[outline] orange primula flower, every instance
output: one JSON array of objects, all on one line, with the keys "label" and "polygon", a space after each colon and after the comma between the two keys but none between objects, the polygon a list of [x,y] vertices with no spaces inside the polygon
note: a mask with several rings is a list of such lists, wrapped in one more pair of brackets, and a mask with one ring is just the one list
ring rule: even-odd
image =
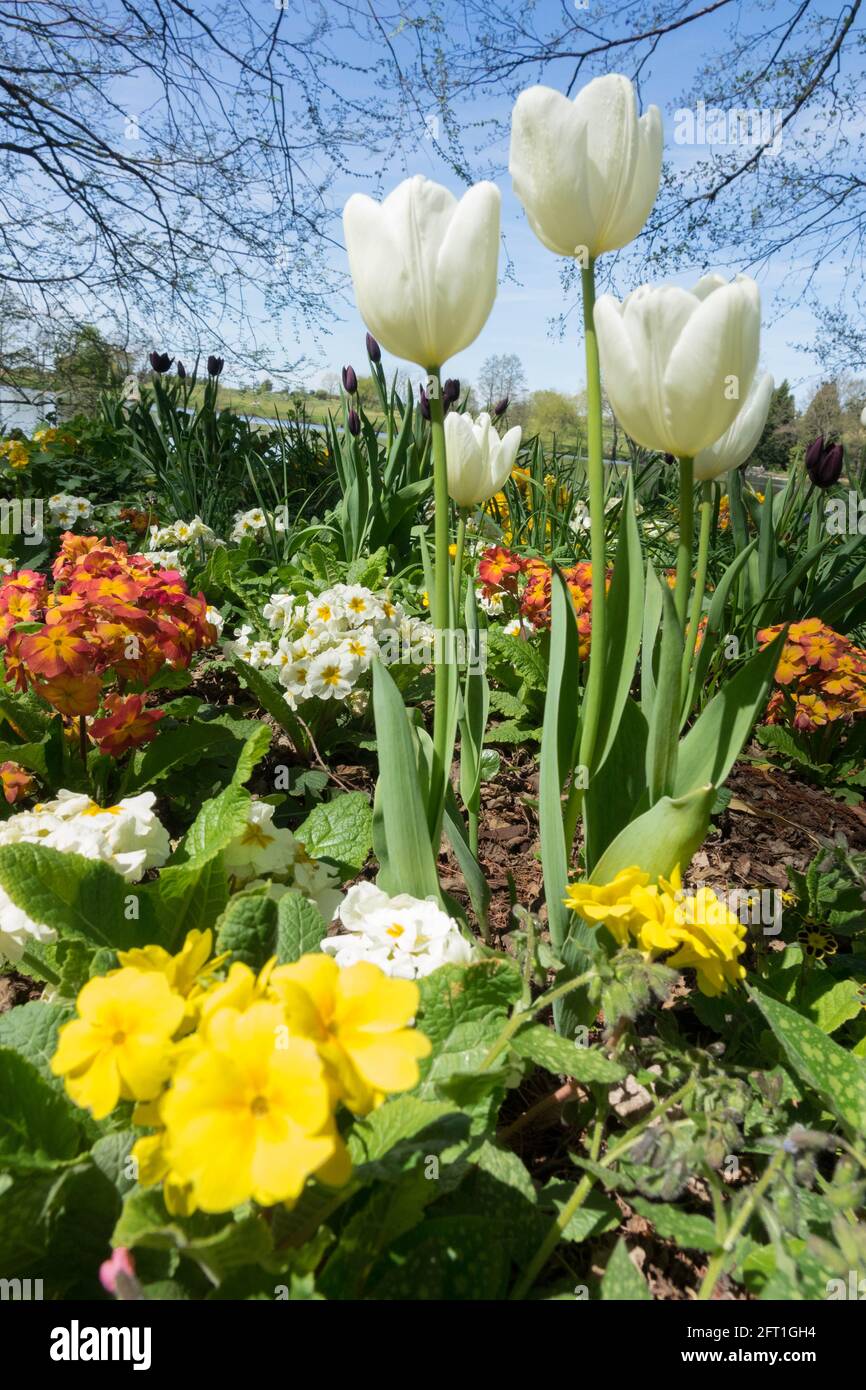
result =
[{"label": "orange primula flower", "polygon": [[[866,654],[816,617],[791,624],[775,675],[778,689],[771,698],[765,716],[768,723],[778,723],[787,717],[797,730],[808,734],[829,723],[851,719],[866,709]],[[758,640],[763,648],[782,630],[780,624],[758,632]]]},{"label": "orange primula flower", "polygon": [[76,633],[59,622],[51,626],[46,625],[41,632],[26,635],[20,643],[21,660],[33,674],[52,678],[65,673],[75,674],[84,671],[91,663],[94,654],[91,646]]},{"label": "orange primula flower", "polygon": [[153,738],[157,732],[156,724],[165,716],[166,710],[145,710],[143,695],[133,695],[125,698],[118,695],[109,695],[104,704],[109,713],[105,716],[93,721],[90,732],[101,753],[119,756],[130,748],[138,746]]},{"label": "orange primula flower", "polygon": [[494,547],[484,552],[479,565],[479,577],[484,585],[493,590],[501,589],[515,594],[517,586],[517,578],[524,569],[524,561],[512,552],[502,547]]},{"label": "orange primula flower", "polygon": [[5,800],[10,804],[14,804],[32,791],[34,784],[34,778],[29,772],[13,761],[4,761],[0,766],[0,783]]},{"label": "orange primula flower", "polygon": [[102,690],[102,678],[97,674],[84,674],[80,675],[62,674],[49,681],[36,683],[37,693],[45,699],[60,713],[72,717],[93,714],[97,710]]}]

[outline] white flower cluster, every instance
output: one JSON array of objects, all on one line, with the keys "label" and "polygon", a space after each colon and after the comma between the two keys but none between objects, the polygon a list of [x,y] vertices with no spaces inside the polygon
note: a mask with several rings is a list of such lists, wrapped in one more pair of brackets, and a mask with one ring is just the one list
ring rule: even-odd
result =
[{"label": "white flower cluster", "polygon": [[[61,790],[56,800],[40,804],[32,810],[19,812],[0,824],[0,845],[30,843],[80,855],[106,863],[130,883],[139,881],[147,869],[165,864],[170,852],[169,834],[153,812],[155,796],[150,792],[122,800],[115,806],[102,808],[84,794]],[[54,941],[56,934],[53,929],[34,921],[13,903],[4,890],[0,889],[0,955],[14,961],[20,959],[29,936],[43,942]]]},{"label": "white flower cluster", "polygon": [[236,630],[234,639],[223,644],[228,655],[237,655],[257,669],[268,665],[277,668],[287,703],[293,708],[306,699],[344,700],[354,692],[357,681],[368,670],[374,656],[379,656],[386,665],[401,661],[423,664],[432,659],[434,633],[431,625],[408,615],[384,593],[377,593],[363,586],[338,583],[317,596],[302,600],[291,594],[272,594],[262,614],[277,635],[276,641],[256,639],[248,625]]},{"label": "white flower cluster", "polygon": [[78,520],[85,520],[91,517],[93,509],[91,502],[87,499],[58,492],[48,499],[49,517],[50,524],[67,528],[73,525]]},{"label": "white flower cluster", "polygon": [[[336,869],[310,857],[302,844],[289,829],[273,825],[274,807],[269,802],[254,801],[250,804],[247,825],[237,838],[223,851],[223,864],[238,886],[250,888],[265,886],[269,896],[278,899],[293,887],[316,905],[325,921],[330,921],[340,900],[339,875]],[[266,883],[275,877],[282,881]]]},{"label": "white flower cluster", "polygon": [[345,933],[322,940],[321,949],[333,956],[341,968],[364,960],[377,965],[389,976],[411,979],[427,975],[445,963],[466,964],[474,958],[474,947],[462,934],[458,923],[441,909],[434,899],[419,899],[403,893],[392,898],[370,882],[361,882],[348,889],[337,914]]},{"label": "white flower cluster", "polygon": [[269,514],[262,509],[257,507],[244,512],[237,512],[233,519],[233,526],[229,536],[232,541],[239,541],[248,536],[260,535],[268,529],[269,523],[277,533],[285,532],[287,528],[287,515],[285,507],[279,506],[273,513]]},{"label": "white flower cluster", "polygon": [[190,522],[178,521],[163,527],[152,525],[149,529],[149,544],[153,552],[176,552],[179,548],[201,541],[206,548],[212,548],[218,544],[218,539],[212,529],[203,522],[199,516],[195,516]]}]

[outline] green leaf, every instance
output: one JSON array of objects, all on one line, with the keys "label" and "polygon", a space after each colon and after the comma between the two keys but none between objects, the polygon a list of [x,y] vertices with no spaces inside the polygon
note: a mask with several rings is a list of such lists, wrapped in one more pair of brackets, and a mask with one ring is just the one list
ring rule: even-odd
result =
[{"label": "green leaf", "polygon": [[68,1100],[47,1082],[32,1063],[9,1047],[0,1047],[0,1094],[4,1097],[0,1112],[0,1159],[9,1160],[13,1155],[35,1161],[72,1159],[82,1150],[83,1138],[72,1107]]},{"label": "green leaf", "polygon": [[248,823],[251,796],[243,787],[233,784],[224,789],[220,794],[205,803],[171,860],[172,866],[194,861],[205,861],[219,853],[243,833]]},{"label": "green leaf", "polygon": [[601,1299],[607,1301],[652,1301],[652,1296],[644,1278],[636,1269],[628,1254],[628,1248],[623,1237],[619,1239],[608,1261],[602,1281],[601,1290]]},{"label": "green leaf", "polygon": [[372,808],[364,792],[348,792],[337,796],[332,800],[317,804],[303,823],[294,833],[311,857],[330,861],[338,866],[345,877],[356,876],[363,868],[372,847]]},{"label": "green leaf", "polygon": [[[654,805],[660,798],[673,792],[676,774],[679,723],[681,667],[683,656],[683,632],[669,587],[653,576],[661,591],[663,615],[657,682],[646,749],[646,771],[650,805]],[[652,660],[652,653],[646,653],[646,660]]]},{"label": "green leaf", "polygon": [[636,865],[649,874],[651,879],[669,876],[676,864],[686,867],[705,838],[715,791],[711,785],[684,796],[673,799],[664,797],[649,810],[631,822],[615,839],[592,870],[590,881],[598,885],[610,882],[620,870]]},{"label": "green leaf", "polygon": [[280,898],[277,907],[277,933],[276,950],[279,964],[294,962],[307,953],[317,950],[327,934],[328,927],[317,907],[299,892],[290,890]]},{"label": "green leaf", "polygon": [[757,719],[765,707],[785,636],[784,630],[772,643],[752,657],[732,679],[725,681],[680,744],[674,789],[676,795],[683,796],[708,783],[718,786],[723,784],[751,733]]},{"label": "green leaf", "polygon": [[36,1000],[16,1007],[0,1014],[0,1048],[13,1049],[37,1069],[41,1077],[56,1090],[63,1090],[63,1080],[52,1073],[49,1066],[50,1060],[57,1048],[57,1036],[60,1027],[74,1016],[74,1009],[70,1004],[48,1003]]},{"label": "green leaf", "polygon": [[135,755],[128,767],[123,786],[125,795],[137,794],[163,779],[171,772],[192,761],[196,762],[203,758],[227,756],[237,745],[237,734],[218,720],[192,720],[173,728],[160,731],[155,740]]},{"label": "green leaf", "polygon": [[257,973],[274,953],[277,928],[277,902],[264,893],[255,892],[246,894],[237,894],[230,899],[217,924],[216,946],[217,952],[230,951],[234,959],[242,962]]},{"label": "green leaf", "polygon": [[447,1117],[460,1117],[452,1103],[423,1100],[413,1095],[404,1095],[390,1100],[369,1115],[356,1121],[349,1134],[348,1145],[354,1167],[380,1164],[383,1159],[397,1150],[407,1150],[417,1157],[419,1150],[415,1140]]},{"label": "green leaf", "polygon": [[866,1063],[847,1052],[806,1018],[752,986],[748,992],[762,1012],[774,1034],[782,1046],[791,1065],[804,1082],[817,1092],[828,1107],[858,1140],[866,1130]]},{"label": "green leaf", "polygon": [[124,912],[126,896],[133,890],[115,870],[105,863],[43,846],[20,842],[0,847],[0,883],[14,903],[35,921],[55,930],[61,936],[74,936],[100,946],[130,946],[141,938],[136,923],[126,919]]},{"label": "green leaf", "polygon": [[[573,1243],[580,1243],[592,1236],[596,1236],[615,1229],[620,1224],[621,1214],[615,1203],[596,1191],[591,1191],[585,1201],[570,1217],[562,1232],[561,1239]],[[540,1193],[539,1202],[544,1209],[551,1208],[557,1217],[561,1215],[569,1200],[574,1194],[574,1185],[563,1181],[554,1181],[547,1184]]]},{"label": "green leaf", "polygon": [[601,712],[593,768],[594,772],[602,767],[616,738],[622,713],[631,688],[641,643],[644,606],[644,580],[642,551],[634,504],[633,477],[629,472],[622,507],[614,569],[607,601],[607,618],[608,638],[605,656],[603,687],[605,697]]},{"label": "green leaf", "polygon": [[261,672],[250,666],[239,657],[233,657],[232,666],[262,708],[270,715],[289,737],[295,749],[304,756],[309,753],[309,739],[303,727],[284,697],[279,688]]},{"label": "green leaf", "polygon": [[[579,685],[579,637],[572,598],[561,572],[556,567],[552,575],[550,660],[541,746],[539,784],[539,823],[545,891],[552,947],[557,952],[567,936],[571,920],[564,902],[571,848],[565,838],[562,793],[567,778],[574,768],[578,731],[574,712],[577,706]],[[589,931],[579,922],[574,927],[576,948],[588,947],[591,939]]]},{"label": "green leaf", "polygon": [[685,1212],[679,1208],[666,1204],[656,1203],[637,1196],[629,1198],[630,1205],[649,1221],[662,1238],[674,1240],[680,1247],[712,1253],[719,1248],[713,1223],[708,1217],[699,1214]]},{"label": "green leaf", "polygon": [[379,881],[383,889],[392,895],[407,893],[420,898],[431,896],[440,899],[440,890],[418,770],[418,748],[402,698],[392,678],[379,660],[373,660],[373,702],[380,764],[377,788],[377,814],[381,815],[385,861],[380,870]]},{"label": "green leaf", "polygon": [[[430,1038],[433,1048],[432,1056],[421,1063],[422,1079],[417,1095],[434,1101],[446,1093],[439,1090],[457,1079],[477,1077],[479,1065],[498,1036],[510,1008],[522,993],[522,980],[517,966],[498,958],[485,958],[465,966],[445,965],[418,981],[421,998],[417,1021],[419,1029]],[[479,1120],[484,1118],[493,1104],[486,1074],[482,1074],[483,1081]],[[466,1108],[475,1112],[480,1108],[470,1101]],[[502,1075],[498,1074],[497,1086],[502,1082]]]},{"label": "green leaf", "polygon": [[622,1079],[626,1074],[625,1068],[604,1056],[600,1049],[578,1044],[555,1032],[544,1024],[528,1023],[517,1031],[510,1044],[518,1054],[555,1074],[562,1074],[580,1082],[597,1082],[612,1083]]}]

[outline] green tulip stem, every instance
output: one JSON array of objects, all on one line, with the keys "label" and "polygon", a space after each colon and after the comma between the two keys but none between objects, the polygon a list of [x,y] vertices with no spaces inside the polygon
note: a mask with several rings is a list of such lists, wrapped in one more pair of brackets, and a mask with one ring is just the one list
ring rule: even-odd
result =
[{"label": "green tulip stem", "polygon": [[680,469],[679,510],[679,535],[676,572],[675,606],[681,627],[685,629],[691,583],[691,572],[694,526],[694,472],[693,459],[689,457],[681,457],[679,461]]},{"label": "green tulip stem", "polygon": [[456,552],[454,566],[454,590],[455,622],[459,625],[461,621],[462,577],[467,519],[469,511],[461,506],[458,510],[458,522],[456,542]]},{"label": "green tulip stem", "polygon": [[594,261],[590,260],[588,266],[581,270],[587,389],[587,428],[591,563],[592,567],[592,634],[587,682],[584,698],[579,764],[587,767],[591,765],[595,749],[603,700],[603,680],[606,649],[606,549],[604,499],[605,487],[604,478],[601,381],[598,346],[594,322],[595,288]]},{"label": "green tulip stem", "polygon": [[697,567],[694,592],[692,598],[688,631],[686,635],[682,671],[682,682],[685,689],[697,645],[699,624],[701,616],[706,586],[713,507],[712,502],[712,482],[706,481],[701,485],[700,512],[700,525]]},{"label": "green tulip stem", "polygon": [[[448,735],[449,663],[450,653],[448,638],[450,598],[450,568],[449,543],[450,502],[448,489],[443,407],[439,367],[428,369],[434,387],[429,394],[434,487],[434,593],[432,597],[432,615],[436,638],[434,673],[434,716],[431,808],[439,808],[430,820],[431,828],[441,825],[441,814],[450,767],[446,766]],[[438,852],[438,831],[433,845],[434,855]]]}]

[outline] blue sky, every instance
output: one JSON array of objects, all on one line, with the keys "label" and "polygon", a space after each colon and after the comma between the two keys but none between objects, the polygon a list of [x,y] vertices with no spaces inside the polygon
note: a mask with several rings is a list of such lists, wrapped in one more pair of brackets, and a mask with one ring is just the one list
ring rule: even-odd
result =
[{"label": "blue sky", "polygon": [[[571,394],[584,386],[579,313],[573,313],[563,339],[550,325],[571,304],[560,284],[561,262],[536,240],[512,191],[507,173],[507,137],[485,147],[477,164],[501,187],[503,247],[499,296],[480,339],[448,364],[448,374],[473,383],[485,358],[492,353],[516,352],[523,361],[530,389],[549,387]],[[653,102],[662,108],[666,157],[685,175],[691,164],[707,154],[707,147],[682,145],[674,142],[675,114],[681,93],[691,84],[698,65],[723,44],[730,9],[664,39],[642,80],[642,108]],[[781,292],[790,283],[793,266],[785,262],[755,270],[762,292],[764,328],[761,365],[779,380],[787,376],[801,404],[805,404],[821,379],[819,365],[810,352],[797,346],[812,339],[815,321],[808,307],[785,308]],[[346,297],[333,302],[334,319],[328,332],[299,331],[287,315],[278,325],[267,325],[262,312],[260,343],[274,345],[274,360],[303,354],[305,364],[295,379],[313,387],[349,361],[360,371],[366,370],[363,326],[348,285]],[[464,188],[439,157],[433,141],[424,137],[379,168],[360,166],[335,184],[329,195],[338,208],[352,192],[361,190],[381,197],[407,176],[418,172],[446,183],[458,196]],[[493,115],[507,116],[508,102],[480,97],[458,113],[466,125]],[[824,267],[813,287],[826,304],[833,303],[838,292],[839,267]],[[545,73],[545,82],[565,88],[572,64]],[[554,18],[563,12],[559,0],[541,0],[533,12]],[[768,21],[793,13],[790,0],[767,8]],[[711,267],[730,275],[748,263],[748,251],[744,245],[740,262]],[[335,249],[332,264],[340,271],[347,269],[344,253]],[[680,283],[689,284],[705,269],[696,265],[696,274],[677,277]],[[363,62],[363,46],[352,46],[352,62]],[[623,292],[638,282],[620,277]],[[735,20],[747,13],[738,6],[733,11]],[[406,364],[393,361],[388,365],[405,369]],[[412,368],[413,378],[420,380],[421,372]],[[507,260],[512,275],[504,275]]]}]

